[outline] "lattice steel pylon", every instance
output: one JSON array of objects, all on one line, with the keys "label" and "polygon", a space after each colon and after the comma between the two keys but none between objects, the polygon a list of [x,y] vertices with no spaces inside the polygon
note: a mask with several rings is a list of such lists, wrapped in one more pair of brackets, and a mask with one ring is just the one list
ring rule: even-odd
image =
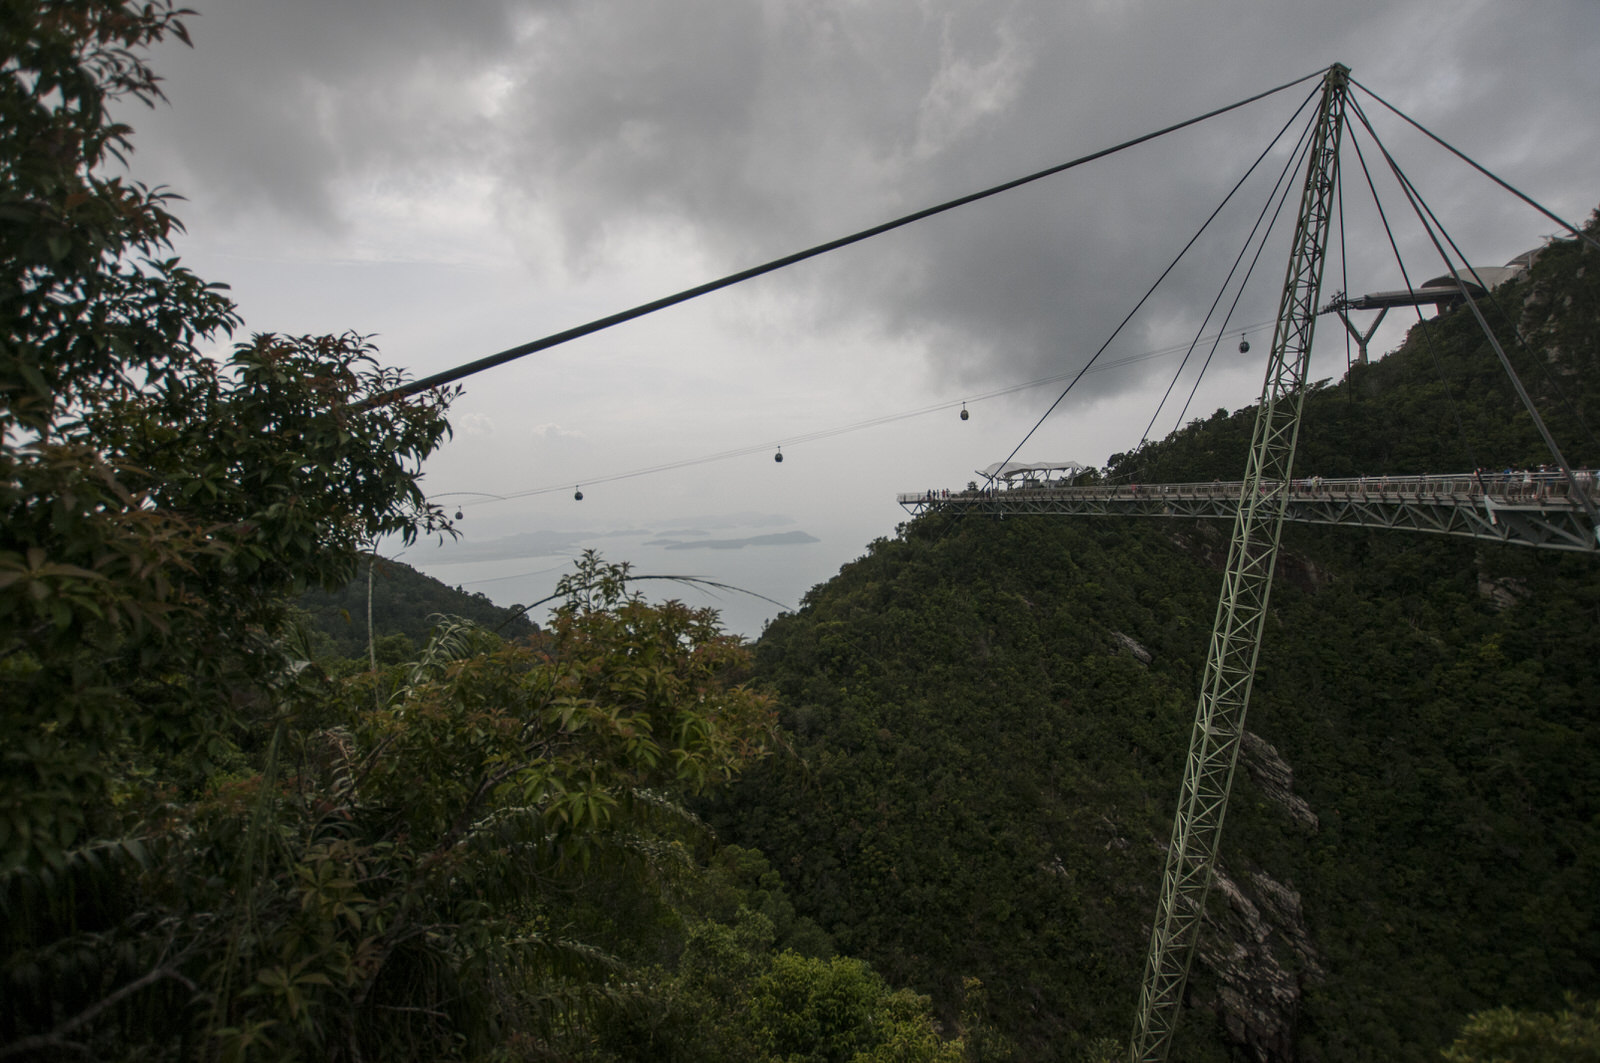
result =
[{"label": "lattice steel pylon", "polygon": [[1269,599],[1299,429],[1338,170],[1338,149],[1343,128],[1349,69],[1335,63],[1326,74],[1308,161],[1301,205],[1220,596],[1153,927],[1129,1056],[1132,1063],[1159,1063],[1167,1058],[1205,909],[1242,736]]}]

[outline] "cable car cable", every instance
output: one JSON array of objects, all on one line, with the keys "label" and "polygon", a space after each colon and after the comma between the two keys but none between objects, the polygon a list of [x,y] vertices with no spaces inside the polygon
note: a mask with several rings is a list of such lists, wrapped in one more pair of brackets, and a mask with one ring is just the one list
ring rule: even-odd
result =
[{"label": "cable car cable", "polygon": [[[1506,190],[1561,226],[1574,236],[1600,250],[1600,242],[1581,229],[1558,216],[1487,169],[1400,110],[1366,86],[1351,77],[1350,82],[1399,117]],[[1372,133],[1374,140],[1379,139]],[[1372,132],[1369,124],[1368,131]]]},{"label": "cable car cable", "polygon": [[[1291,169],[1309,148],[1311,126],[1306,126],[1300,140],[1289,154],[1274,186],[1270,189],[1253,225],[1197,330],[1195,337],[1176,370],[1142,435],[1139,446],[1143,446],[1179,380],[1212,317],[1227,291],[1269,211],[1275,197],[1279,198],[1279,212],[1287,189],[1292,183],[1289,178]],[[1259,249],[1240,283],[1221,325],[1224,331],[1246,288],[1260,254]],[[1220,344],[1220,331],[1196,378],[1196,390]],[[1276,144],[1289,127],[1287,122],[1245,175],[1249,176]],[[1266,240],[1278,218],[1278,212],[1273,212],[1273,222],[1262,235],[1261,246],[1265,246]],[[1179,428],[1188,406],[1187,401],[1178,421]],[[1279,195],[1280,189],[1285,190],[1284,195]]]},{"label": "cable car cable", "polygon": [[[793,445],[817,441],[957,407],[966,403],[996,398],[1067,379],[1075,370],[1007,386],[963,400],[951,400],[781,439],[780,445]],[[764,452],[772,443],[762,443],[607,475],[584,477],[590,484],[614,482]],[[475,491],[444,492],[430,497],[439,498],[461,495],[478,495],[478,499],[462,502],[464,508],[492,501],[507,501],[565,490],[564,482],[555,484],[517,490],[503,494]],[[1168,356],[1183,350],[1185,345],[1175,344],[1168,347],[1111,360],[1093,366],[1088,372],[1101,372],[1138,362]],[[1249,329],[1262,327],[1269,322],[1257,322],[1239,329],[1241,335]],[[1229,334],[1218,333],[1217,338]]]},{"label": "cable car cable", "polygon": [[953,199],[724,277],[549,336],[520,345],[402,385],[351,406],[358,412],[453,382],[522,357],[532,354],[835,250],[1109,156],[1242,107],[1325,74],[1324,68],[1228,105],[1055,166]]},{"label": "cable car cable", "polygon": [[[1093,364],[1139,311],[1199,239],[1244,182],[1250,170],[1229,191],[1200,227],[1177,254],[1113,331],[1086,365],[1074,378],[1005,459],[1009,462],[1045,421]],[[1301,112],[1312,97],[1320,96],[1323,86],[1319,83],[1308,98],[1296,109],[1295,116]]]}]

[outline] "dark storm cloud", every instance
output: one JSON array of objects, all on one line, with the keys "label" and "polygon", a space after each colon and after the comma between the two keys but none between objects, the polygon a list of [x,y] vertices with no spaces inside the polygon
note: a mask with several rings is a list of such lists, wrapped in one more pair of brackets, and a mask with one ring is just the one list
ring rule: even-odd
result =
[{"label": "dark storm cloud", "polygon": [[141,164],[182,166],[173,179],[190,191],[202,192],[217,213],[261,209],[311,226],[337,228],[342,221],[334,183],[342,178],[398,178],[483,155],[496,141],[483,116],[461,99],[461,87],[505,58],[519,41],[518,29],[539,5],[440,4],[425,0],[276,0],[266,3],[237,0],[200,0],[190,24],[195,48],[167,44],[155,58],[175,107],[170,113],[132,114]]},{"label": "dark storm cloud", "polygon": [[[511,162],[531,201],[558,206],[571,257],[585,263],[618,231],[653,222],[679,225],[732,269],[1114,143],[1341,59],[1452,133],[1484,133],[1475,143],[1513,171],[1539,151],[1568,171],[1555,190],[1571,188],[1573,166],[1594,155],[1593,116],[1573,109],[1568,83],[1547,109],[1538,82],[1579,78],[1596,87],[1594,6],[1570,2],[1538,31],[1504,6],[1407,4],[1288,6],[1264,17],[1258,4],[1156,5],[821,5],[809,3],[637,5],[597,2],[547,20],[506,119],[517,146]],[[925,339],[943,371],[964,383],[1042,375],[1087,357],[1201,221],[1305,89],[1144,149],[800,268],[791,280],[822,319],[872,320]],[[1209,300],[1235,247],[1210,247],[1213,266],[1174,274],[1167,299],[1190,309]],[[1272,312],[1281,265],[1269,254],[1264,293],[1249,320]],[[1548,49],[1574,53],[1552,72]],[[1544,229],[1523,215],[1528,239]]]},{"label": "dark storm cloud", "polygon": [[[603,2],[551,23],[518,91],[514,121],[521,123],[514,166],[535,203],[558,197],[571,258],[583,264],[619,230],[665,220],[683,224],[729,268],[746,265],[1059,160],[1077,126],[1091,136],[1106,104],[1056,92],[1056,68],[1081,58],[1047,40],[1052,27],[1025,5],[986,5],[941,12],[896,5],[852,7],[790,3],[742,6],[730,17],[718,6],[634,9]],[[1097,250],[1136,234],[1138,212],[1100,205],[1083,221],[1037,192],[923,224],[763,283],[807,293],[819,324],[875,322],[929,341],[953,375],[978,380],[997,354],[1024,373],[1054,366],[1064,338],[1050,323],[1066,290],[1120,287],[1121,276]]]},{"label": "dark storm cloud", "polygon": [[[1344,60],[1364,82],[1579,220],[1597,200],[1594,100],[1600,99],[1600,6],[1589,0],[1544,3],[1533,18],[1517,4],[1372,1],[1336,5],[1235,0],[1185,5],[1149,2],[875,3],[590,0],[582,4],[214,1],[195,25],[199,47],[173,84],[206,86],[181,100],[188,131],[169,145],[202,181],[228,189],[234,206],[255,203],[332,228],[341,222],[334,182],[368,175],[466,170],[493,176],[508,229],[561,240],[560,259],[577,271],[603,275],[636,232],[670,233],[685,243],[686,273],[662,278],[663,292],[706,280],[705,267],[733,270],[1083,154]],[[1311,86],[1177,136],[765,279],[764,291],[803,296],[804,328],[867,327],[924,341],[939,373],[966,386],[1004,383],[1068,370],[1092,354]],[[1529,246],[1552,227],[1457,168],[1460,179],[1434,182],[1439,202],[1500,258]],[[1203,262],[1176,272],[1150,320],[1196,323],[1266,192],[1262,186],[1230,214],[1231,235],[1206,242]],[[1264,295],[1240,311],[1247,322],[1273,313],[1284,237],[1263,258]],[[1172,330],[1141,322],[1127,337],[1124,354],[1167,342]],[[1085,394],[1126,387],[1134,370],[1086,377]],[[1423,151],[1426,180],[1435,177],[1440,153]],[[1362,268],[1382,272],[1381,258],[1362,247]]]}]

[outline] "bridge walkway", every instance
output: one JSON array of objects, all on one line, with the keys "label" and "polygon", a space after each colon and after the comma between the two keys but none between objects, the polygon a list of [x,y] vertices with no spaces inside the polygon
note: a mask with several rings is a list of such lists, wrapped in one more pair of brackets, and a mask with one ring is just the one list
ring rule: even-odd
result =
[{"label": "bridge walkway", "polygon": [[[1573,485],[1558,473],[1514,471],[1331,479],[1312,477],[1261,488],[1288,491],[1286,519],[1303,523],[1410,530],[1574,552],[1600,553],[1599,532],[1590,526]],[[970,483],[965,491],[936,490],[898,495],[896,500],[913,515],[932,512],[1010,515],[1152,516],[1233,519],[1241,502],[1242,482],[1078,486],[1060,482],[1022,481],[1013,486],[979,487]],[[1600,473],[1579,470],[1576,490],[1600,500]]]}]

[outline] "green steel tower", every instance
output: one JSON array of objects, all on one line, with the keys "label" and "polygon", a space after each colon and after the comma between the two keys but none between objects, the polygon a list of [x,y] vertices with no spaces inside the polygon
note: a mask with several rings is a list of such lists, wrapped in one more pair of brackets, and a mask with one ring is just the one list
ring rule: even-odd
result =
[{"label": "green steel tower", "polygon": [[1159,1063],[1167,1057],[1202,922],[1241,741],[1265,619],[1293,465],[1338,172],[1338,149],[1342,132],[1349,70],[1335,63],[1326,74],[1308,162],[1302,200],[1204,674],[1153,927],[1129,1058],[1134,1063]]}]

